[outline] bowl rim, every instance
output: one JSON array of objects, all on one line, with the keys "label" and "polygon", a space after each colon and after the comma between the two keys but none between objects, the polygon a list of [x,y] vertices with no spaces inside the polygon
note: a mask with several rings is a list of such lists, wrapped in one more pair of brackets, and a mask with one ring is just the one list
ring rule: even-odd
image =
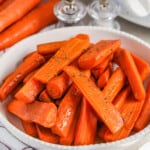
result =
[{"label": "bowl rim", "polygon": [[[57,149],[65,150],[68,149],[68,150],[73,149],[71,150],[79,149],[81,150],[101,148],[109,148],[112,146],[118,147],[117,145],[121,146],[126,145],[127,145],[127,143],[137,140],[138,140],[142,139],[140,138],[148,134],[150,134],[150,125],[149,125],[142,130],[135,134],[123,139],[117,141],[105,143],[95,144],[75,146],[69,146],[57,144],[50,143],[42,141],[38,139],[32,137],[26,134],[22,131],[17,128],[12,124],[4,117],[3,117],[1,113],[0,114],[0,119],[2,123],[9,132],[13,135],[20,141],[23,141],[20,139],[14,134],[14,132],[19,135],[23,136],[25,140],[26,139],[31,140],[39,145],[39,144],[45,146]],[[141,44],[150,50],[150,44],[149,44],[138,37],[135,36],[130,34],[123,31],[115,30],[102,27],[84,26],[78,26],[76,27],[65,27],[51,30],[38,33],[30,36],[22,40],[13,46],[7,49],[5,53],[4,52],[3,57],[5,57],[5,54],[9,53],[10,48],[11,49],[13,49],[14,46],[19,44],[30,38],[32,39],[33,38],[37,36],[39,36],[48,32],[58,32],[62,30],[69,30],[66,32],[73,30],[95,30],[111,33],[119,35],[123,35],[122,36],[133,40]]]}]

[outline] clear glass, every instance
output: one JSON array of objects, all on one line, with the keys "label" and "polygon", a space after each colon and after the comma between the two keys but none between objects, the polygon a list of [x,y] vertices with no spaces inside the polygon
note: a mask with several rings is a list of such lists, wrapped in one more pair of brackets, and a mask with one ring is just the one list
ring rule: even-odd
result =
[{"label": "clear glass", "polygon": [[57,17],[59,21],[57,25],[57,27],[65,26],[82,25],[83,25],[83,22],[80,21],[85,17],[87,13],[87,9],[85,5],[81,1],[71,0],[63,0],[61,1],[55,5],[54,9],[54,13],[56,17]]},{"label": "clear glass", "polygon": [[96,26],[108,27],[109,28],[118,29],[118,30],[120,29],[120,25],[119,24],[115,19],[118,14],[120,10],[119,4],[118,4],[116,0],[94,0],[89,4],[88,9],[88,13],[91,18],[92,18],[89,24],[89,25]]}]

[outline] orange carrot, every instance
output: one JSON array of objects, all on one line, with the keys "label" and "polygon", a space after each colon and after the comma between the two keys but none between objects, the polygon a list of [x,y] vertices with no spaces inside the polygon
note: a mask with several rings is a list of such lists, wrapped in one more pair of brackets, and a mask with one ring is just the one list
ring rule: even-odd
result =
[{"label": "orange carrot", "polygon": [[48,94],[46,90],[44,90],[40,93],[39,98],[39,100],[45,102],[52,102],[52,100]]},{"label": "orange carrot", "polygon": [[47,93],[54,99],[58,99],[62,97],[65,92],[71,84],[71,81],[68,76],[64,73],[62,73],[62,74],[55,77],[48,81],[47,85],[46,86]]},{"label": "orange carrot", "polygon": [[0,11],[2,11],[7,7],[14,1],[12,0],[3,0],[0,4]]},{"label": "orange carrot", "polygon": [[37,137],[37,132],[36,128],[35,123],[29,122],[27,122],[23,120],[21,120],[22,125],[25,132],[26,133],[31,136],[33,137]]},{"label": "orange carrot", "polygon": [[104,88],[102,92],[103,92],[104,98],[105,100],[111,102],[113,101],[115,97],[123,87],[125,85],[126,77],[124,73],[119,66],[112,74],[110,78],[109,79],[108,83],[107,84]]},{"label": "orange carrot", "polygon": [[25,83],[29,81],[35,73],[37,70],[34,70],[28,74],[23,80],[23,83]]},{"label": "orange carrot", "polygon": [[144,100],[146,95],[145,91],[140,75],[136,66],[130,52],[124,49],[120,49],[119,54],[117,54],[117,59],[119,63],[119,64],[125,73],[127,77],[133,92],[136,99],[139,100]]},{"label": "orange carrot", "polygon": [[89,69],[93,68],[99,64],[103,61],[111,54],[113,54],[114,51],[119,47],[121,43],[120,40],[103,40],[97,43],[97,44],[87,51],[82,55],[80,57],[78,61],[79,67],[83,69]]},{"label": "orange carrot", "polygon": [[120,114],[111,103],[110,103],[104,99],[103,94],[91,79],[84,75],[81,71],[76,68],[72,66],[66,66],[63,70],[65,71],[72,80],[77,87],[82,93],[92,107],[96,112],[100,118],[108,127],[112,133],[114,133],[118,131],[123,126],[123,122],[122,118]]},{"label": "orange carrot", "polygon": [[44,86],[44,85],[40,83],[40,82],[33,79],[31,79],[27,82],[26,82],[24,86],[15,94],[15,98],[22,101],[22,102],[26,103],[30,103],[34,101],[39,93],[41,92]]},{"label": "orange carrot", "polygon": [[50,128],[54,125],[56,121],[57,111],[57,107],[52,103],[46,103],[37,101],[31,102],[33,103],[26,104],[20,100],[12,99],[8,105],[7,107],[8,111],[12,113],[20,118],[25,121],[29,122],[33,122],[39,124],[44,127]]},{"label": "orange carrot", "polygon": [[56,53],[45,65],[42,66],[34,76],[35,79],[41,81],[42,83],[46,83],[60,72],[62,71],[63,67],[64,67],[75,60],[83,51],[89,47],[90,43],[89,44],[89,39],[83,40],[82,40],[78,38],[72,38],[58,51]]},{"label": "orange carrot", "polygon": [[4,0],[0,0],[0,4],[3,3]]},{"label": "orange carrot", "polygon": [[[38,31],[44,27],[55,22],[57,20],[53,13],[53,9],[54,5],[60,0],[48,0],[48,1],[43,4],[42,4],[38,7],[34,9],[29,13],[22,18],[11,26],[6,30],[0,34],[0,50],[2,50],[11,46],[20,40]],[[20,5],[20,6],[24,5],[24,0]],[[19,1],[21,0],[17,0]],[[13,14],[12,12],[11,14]]]},{"label": "orange carrot", "polygon": [[60,136],[66,137],[68,134],[71,127],[73,121],[75,117],[77,110],[81,97],[81,93],[77,90],[75,86],[71,86],[64,98],[62,100],[58,109],[58,112],[56,122],[54,126],[52,127],[52,131],[56,134]]},{"label": "orange carrot", "polygon": [[81,109],[79,117],[77,124],[77,128],[76,130],[74,144],[77,145],[83,145],[94,144],[96,134],[97,122],[97,117],[91,106],[89,104],[85,98],[83,98],[82,102]]},{"label": "orange carrot", "polygon": [[1,20],[0,18],[0,32],[2,31],[10,25],[21,18],[25,15],[38,4],[40,3],[40,0],[32,0],[28,1],[20,0],[15,0],[11,2],[8,7],[7,7],[1,11],[0,16]]},{"label": "orange carrot", "polygon": [[134,129],[137,131],[139,131],[146,127],[150,121],[150,81],[149,81],[146,92],[146,99],[144,105],[140,114],[135,124]]},{"label": "orange carrot", "polygon": [[40,54],[44,55],[53,54],[63,46],[64,46],[65,43],[66,45],[66,41],[56,41],[52,42],[44,43],[37,45],[37,50]]},{"label": "orange carrot", "polygon": [[36,124],[36,126],[38,134],[39,139],[41,139],[43,141],[51,143],[57,144],[59,140],[59,137],[51,132],[50,128],[46,128],[42,126]]},{"label": "orange carrot", "polygon": [[2,84],[0,88],[0,98],[1,100],[5,100],[7,97],[18,84],[23,80],[26,75],[27,75],[35,69],[45,62],[45,60],[43,56],[35,52],[31,56],[26,59],[18,66],[16,70],[9,75]]}]

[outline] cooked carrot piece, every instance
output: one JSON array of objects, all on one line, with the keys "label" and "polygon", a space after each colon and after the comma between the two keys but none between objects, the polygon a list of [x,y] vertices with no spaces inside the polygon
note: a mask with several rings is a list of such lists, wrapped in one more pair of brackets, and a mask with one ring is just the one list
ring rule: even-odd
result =
[{"label": "cooked carrot piece", "polygon": [[92,108],[88,102],[84,97],[82,101],[81,109],[78,121],[77,123],[77,127],[75,135],[74,145],[83,145],[94,144],[96,133],[97,126],[97,122],[98,118]]},{"label": "cooked carrot piece", "polygon": [[83,69],[89,69],[93,68],[99,64],[103,61],[111,54],[113,54],[114,51],[119,47],[121,43],[120,40],[103,40],[99,42],[95,44],[96,45],[92,47],[92,48],[87,51],[81,56],[80,57],[78,61],[79,67]]},{"label": "cooked carrot piece", "polygon": [[120,49],[120,50],[117,54],[117,59],[119,63],[119,64],[123,70],[127,77],[130,85],[134,94],[135,98],[138,100],[144,100],[146,95],[146,94],[143,83],[137,68],[134,62],[133,57],[132,57],[130,52],[124,49]]},{"label": "cooked carrot piece", "polygon": [[58,99],[62,97],[68,88],[71,84],[71,81],[69,77],[64,73],[61,74],[55,77],[48,81],[47,85],[46,86],[47,93],[54,99]]},{"label": "cooked carrot piece", "polygon": [[31,72],[23,79],[23,83],[25,83],[31,79],[34,74],[35,74],[37,70],[35,70]]},{"label": "cooked carrot piece", "polygon": [[104,99],[103,94],[91,79],[83,74],[82,72],[73,66],[66,66],[63,70],[65,71],[72,80],[77,87],[81,92],[83,95],[87,100],[92,107],[96,112],[101,120],[106,124],[112,133],[114,133],[121,129],[123,125],[123,121],[121,116],[119,112],[117,111],[113,105]]},{"label": "cooked carrot piece", "polygon": [[0,88],[0,98],[1,100],[5,100],[7,97],[18,84],[23,80],[26,75],[27,75],[35,69],[45,62],[45,60],[43,56],[35,52],[36,53],[34,53],[29,57],[22,62],[17,69],[8,76],[2,84]]},{"label": "cooked carrot piece", "polygon": [[12,113],[20,118],[25,121],[29,122],[33,122],[39,124],[44,127],[50,128],[54,125],[56,121],[57,111],[57,107],[52,103],[47,103],[36,101],[33,102],[28,104],[25,103],[20,100],[12,99],[8,105],[7,107],[8,111]]},{"label": "cooked carrot piece", "polygon": [[[26,15],[20,19],[1,33],[0,36],[0,50],[4,50],[4,49],[9,47],[11,46],[20,40],[28,36],[37,32],[48,25],[56,22],[57,20],[57,19],[53,12],[53,9],[54,5],[60,0],[48,0],[39,6],[35,8],[30,12]],[[23,2],[22,0],[21,5],[24,5],[24,1]],[[12,12],[9,14],[13,14]],[[28,1],[25,2],[28,3]],[[17,0],[19,1],[21,0]]]},{"label": "cooked carrot piece", "polygon": [[126,81],[126,77],[124,73],[119,66],[112,74],[110,78],[109,79],[108,83],[107,84],[102,91],[103,95],[104,95],[104,99],[107,101],[111,102],[113,101],[115,97],[123,87],[124,86]]},{"label": "cooked carrot piece", "polygon": [[3,11],[7,6],[8,8],[9,4],[11,4],[13,0],[3,0],[1,4],[0,2],[0,11]]},{"label": "cooked carrot piece", "polygon": [[134,129],[137,131],[139,131],[146,127],[150,121],[150,81],[149,81],[146,92],[146,97],[144,105],[140,114],[135,124]]},{"label": "cooked carrot piece", "polygon": [[22,125],[25,132],[26,133],[31,136],[33,137],[37,137],[37,132],[36,128],[35,123],[31,122],[27,122],[23,120],[21,120]]},{"label": "cooked carrot piece", "polygon": [[44,86],[43,84],[38,81],[34,80],[35,79],[31,79],[27,82],[26,82],[24,86],[15,94],[15,98],[18,98],[16,99],[23,101],[21,102],[29,103],[33,102],[36,98],[37,96],[42,90]]},{"label": "cooked carrot piece", "polygon": [[52,100],[48,94],[45,88],[40,94],[39,96],[39,100],[45,102],[52,102]]},{"label": "cooked carrot piece", "polygon": [[39,139],[41,139],[43,141],[51,143],[57,144],[59,140],[59,137],[51,132],[50,128],[46,128],[42,126],[36,124],[37,131]]},{"label": "cooked carrot piece", "polygon": [[140,113],[144,103],[144,99],[143,101],[138,101],[133,97],[135,96],[131,96],[129,97],[128,97],[122,106],[120,110],[122,116],[124,121],[124,126],[117,132],[113,134],[108,130],[107,131],[104,136],[104,140],[108,142],[109,141],[114,141],[122,139],[128,136],[131,132],[138,117]]},{"label": "cooked carrot piece", "polygon": [[77,110],[79,104],[81,99],[81,94],[76,87],[72,85],[65,96],[64,97],[61,102],[59,106],[58,111],[56,122],[54,126],[52,127],[52,131],[56,134],[60,136],[66,137],[68,134],[71,127],[73,121],[75,117]]},{"label": "cooked carrot piece", "polygon": [[83,40],[82,40],[78,38],[73,38],[66,43],[68,44],[66,44],[58,51],[56,53],[45,65],[42,66],[34,76],[35,79],[41,81],[42,83],[46,83],[55,76],[62,71],[63,67],[64,67],[75,60],[83,51],[89,47],[90,43],[89,44],[89,39]]}]

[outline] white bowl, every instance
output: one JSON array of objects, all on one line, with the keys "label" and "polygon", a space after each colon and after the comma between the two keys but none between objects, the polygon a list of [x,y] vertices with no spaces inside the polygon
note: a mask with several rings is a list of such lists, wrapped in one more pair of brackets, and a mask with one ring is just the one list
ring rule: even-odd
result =
[{"label": "white bowl", "polygon": [[[121,39],[122,43],[122,47],[124,47],[125,48],[146,60],[146,61],[150,63],[150,46],[141,40],[133,36],[126,33],[109,29],[107,29],[96,27],[69,27],[67,28],[63,28],[37,34],[29,37],[23,40],[15,45],[9,49],[7,51],[4,55],[1,56],[0,61],[0,67],[1,65],[0,74],[0,83],[1,85],[2,81],[7,74],[14,70],[17,65],[22,59],[23,57],[32,51],[36,50],[36,45],[43,42],[44,42],[67,39],[79,33],[84,33],[88,34],[91,38],[92,43],[102,39]],[[44,150],[48,149],[49,150],[105,150],[129,149],[133,149],[132,150],[136,147],[137,147],[143,142],[145,137],[150,138],[150,125],[148,125],[145,129],[138,133],[134,135],[119,141],[109,143],[89,145],[85,146],[65,146],[54,144],[47,143],[31,137],[24,133],[20,124],[19,120],[9,113],[6,111],[5,107],[8,101],[7,99],[4,103],[0,104],[0,120],[12,134],[25,143],[34,147],[38,149]]]}]

